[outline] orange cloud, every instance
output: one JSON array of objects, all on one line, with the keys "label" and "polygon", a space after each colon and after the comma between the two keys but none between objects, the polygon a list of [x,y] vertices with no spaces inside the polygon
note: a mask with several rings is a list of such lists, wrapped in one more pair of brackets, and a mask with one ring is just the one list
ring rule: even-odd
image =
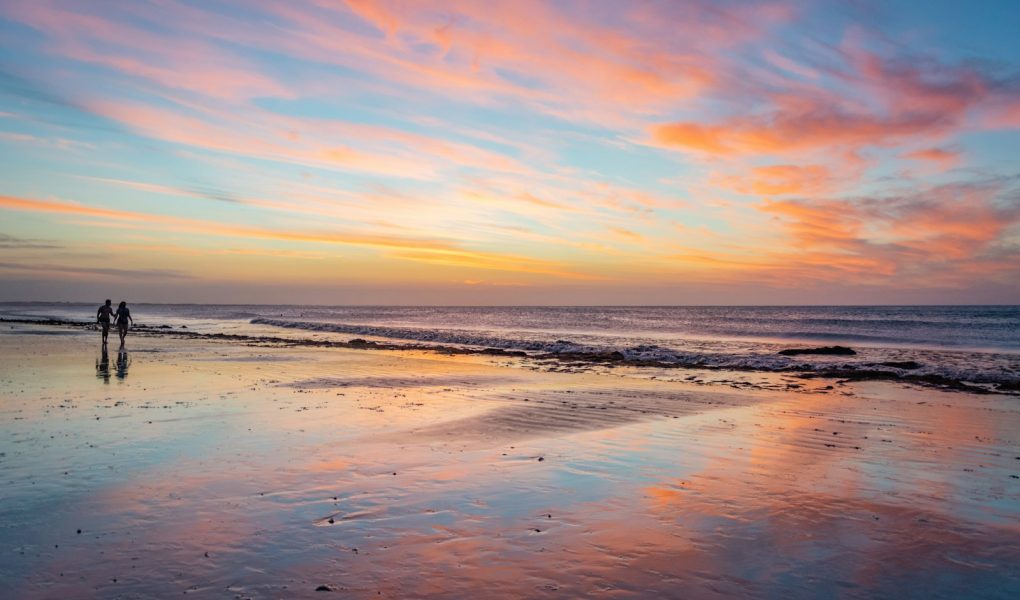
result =
[{"label": "orange cloud", "polygon": [[655,126],[651,130],[653,140],[661,145],[721,156],[780,154],[801,151],[839,147],[854,150],[860,147],[890,145],[898,141],[923,134],[942,133],[948,131],[947,123],[938,115],[906,115],[891,117],[849,113],[821,106],[802,112],[781,112],[766,116],[733,118],[716,125],[704,125],[692,122],[684,122]]},{"label": "orange cloud", "polygon": [[828,191],[832,185],[832,175],[827,167],[820,165],[774,165],[752,168],[748,176],[726,176],[717,178],[718,183],[743,194],[768,196],[785,195],[813,195]]},{"label": "orange cloud", "polygon": [[824,247],[848,249],[854,247],[861,238],[864,220],[852,204],[844,201],[818,201],[810,202],[790,200],[768,201],[761,205],[762,210],[782,218],[793,237],[793,243],[798,247],[810,249]]},{"label": "orange cloud", "polygon": [[553,209],[567,209],[568,207],[558,203],[542,199],[528,192],[521,192],[514,197],[526,202],[539,207]]},{"label": "orange cloud", "polygon": [[82,215],[92,217],[100,217],[112,219],[130,219],[132,214],[114,210],[92,207],[66,202],[60,202],[40,200],[32,200],[9,196],[0,196],[0,207],[12,210],[50,213]]}]

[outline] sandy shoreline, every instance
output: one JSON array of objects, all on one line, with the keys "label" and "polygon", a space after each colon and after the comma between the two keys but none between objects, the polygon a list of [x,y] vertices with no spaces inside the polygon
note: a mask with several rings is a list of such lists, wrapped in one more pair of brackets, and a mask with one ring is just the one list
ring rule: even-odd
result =
[{"label": "sandy shoreline", "polygon": [[0,474],[4,483],[0,498],[0,576],[17,598],[331,597],[315,588],[326,585],[339,597],[673,597],[1016,597],[1020,588],[1020,406],[1015,397],[920,389],[886,382],[797,382],[776,374],[714,373],[715,382],[651,379],[613,369],[567,372],[513,363],[517,357],[244,345],[222,340],[132,337],[123,361],[112,344],[105,375],[96,335],[57,327],[29,326],[0,330]]}]

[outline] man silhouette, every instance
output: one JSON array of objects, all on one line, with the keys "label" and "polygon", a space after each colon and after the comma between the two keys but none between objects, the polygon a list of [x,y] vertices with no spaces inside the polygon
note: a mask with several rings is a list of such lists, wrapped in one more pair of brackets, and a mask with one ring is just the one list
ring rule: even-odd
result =
[{"label": "man silhouette", "polygon": [[113,314],[112,301],[107,299],[104,305],[100,306],[97,311],[97,322],[101,325],[102,335],[102,344],[106,346],[111,322],[111,315]]}]

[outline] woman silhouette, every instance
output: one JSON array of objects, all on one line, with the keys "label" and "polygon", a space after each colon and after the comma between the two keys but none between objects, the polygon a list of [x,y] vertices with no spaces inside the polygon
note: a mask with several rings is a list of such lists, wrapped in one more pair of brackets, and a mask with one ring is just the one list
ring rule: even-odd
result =
[{"label": "woman silhouette", "polygon": [[117,311],[114,316],[117,325],[122,347],[124,345],[129,326],[129,323],[133,325],[133,320],[130,314],[130,309],[128,309],[125,301],[121,301],[119,305]]}]

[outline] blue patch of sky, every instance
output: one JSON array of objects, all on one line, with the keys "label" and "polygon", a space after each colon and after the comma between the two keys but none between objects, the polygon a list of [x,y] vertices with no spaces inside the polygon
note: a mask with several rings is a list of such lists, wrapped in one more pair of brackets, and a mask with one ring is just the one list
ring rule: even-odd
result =
[{"label": "blue patch of sky", "polygon": [[1013,0],[983,0],[979,2],[961,2],[957,0],[926,0],[922,2],[889,2],[880,4],[882,18],[875,24],[893,37],[902,37],[904,32],[917,32],[927,40],[936,43],[930,47],[946,56],[989,58],[1012,62],[1015,67],[1020,60],[1020,38],[1017,34],[1017,25],[1020,21],[1020,3]]},{"label": "blue patch of sky", "polygon": [[962,134],[959,139],[965,151],[963,164],[978,165],[982,172],[998,175],[1020,175],[1020,129],[995,130],[977,131]]},{"label": "blue patch of sky", "polygon": [[688,168],[683,163],[683,154],[629,143],[624,141],[608,142],[584,136],[573,138],[567,136],[568,143],[560,152],[560,157],[566,162],[589,172],[600,180],[635,187],[656,188],[663,192],[670,188],[659,183],[662,178],[682,175]]},{"label": "blue patch of sky", "polygon": [[498,76],[515,86],[533,90],[540,90],[543,86],[541,79],[535,77],[531,77],[519,71],[505,68],[495,68],[494,71]]}]

